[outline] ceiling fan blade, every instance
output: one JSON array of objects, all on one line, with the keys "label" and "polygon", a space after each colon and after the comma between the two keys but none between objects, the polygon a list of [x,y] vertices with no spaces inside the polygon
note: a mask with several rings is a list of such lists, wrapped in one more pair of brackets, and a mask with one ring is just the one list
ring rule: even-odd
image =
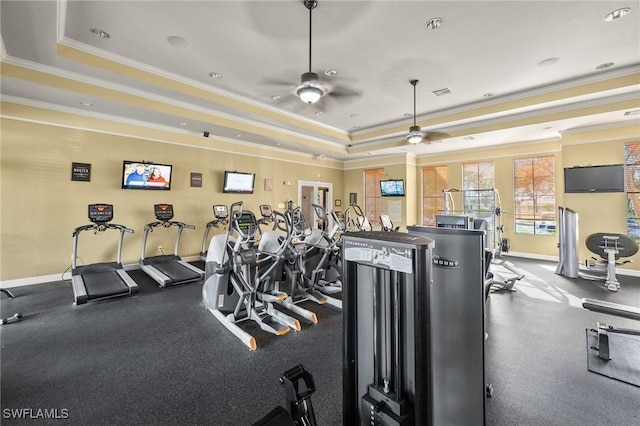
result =
[{"label": "ceiling fan blade", "polygon": [[295,87],[295,83],[291,81],[276,79],[266,78],[262,78],[262,83],[266,85],[277,86],[282,86]]},{"label": "ceiling fan blade", "polygon": [[339,98],[354,97],[358,97],[362,95],[362,93],[357,91],[340,86],[336,86],[330,90],[328,94],[334,97]]},{"label": "ceiling fan blade", "polygon": [[424,140],[429,142],[438,141],[449,137],[451,136],[447,133],[441,132],[426,132],[426,134]]}]

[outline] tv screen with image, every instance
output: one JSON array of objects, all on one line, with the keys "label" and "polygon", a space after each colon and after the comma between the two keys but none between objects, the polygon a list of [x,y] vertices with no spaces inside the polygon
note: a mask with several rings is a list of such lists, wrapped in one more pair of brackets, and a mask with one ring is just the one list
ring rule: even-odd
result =
[{"label": "tv screen with image", "polygon": [[381,196],[386,197],[401,196],[405,196],[404,179],[390,179],[388,180],[384,180],[380,181]]},{"label": "tv screen with image", "polygon": [[170,190],[171,186],[172,170],[172,165],[143,162],[127,161],[123,161],[122,184],[122,189],[137,189],[160,190]]},{"label": "tv screen with image", "polygon": [[230,171],[225,171],[224,174],[223,193],[253,194],[254,188],[255,174],[242,172]]}]

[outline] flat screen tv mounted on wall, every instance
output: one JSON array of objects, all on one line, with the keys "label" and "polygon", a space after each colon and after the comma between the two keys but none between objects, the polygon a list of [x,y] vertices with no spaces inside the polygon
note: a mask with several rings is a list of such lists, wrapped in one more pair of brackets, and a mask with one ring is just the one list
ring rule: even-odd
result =
[{"label": "flat screen tv mounted on wall", "polygon": [[405,196],[404,179],[390,179],[388,180],[384,180],[380,181],[381,196],[386,197]]},{"label": "flat screen tv mounted on wall", "polygon": [[172,170],[172,165],[144,162],[128,161],[124,161],[122,173],[122,189],[129,189],[164,190],[170,190],[171,186]]},{"label": "flat screen tv mounted on wall", "polygon": [[565,193],[588,193],[611,192],[625,192],[624,177],[624,164],[616,164],[614,165],[606,165],[564,168],[564,179]]},{"label": "flat screen tv mounted on wall", "polygon": [[254,191],[255,173],[250,173],[231,171],[225,171],[224,174],[223,193],[253,194]]}]

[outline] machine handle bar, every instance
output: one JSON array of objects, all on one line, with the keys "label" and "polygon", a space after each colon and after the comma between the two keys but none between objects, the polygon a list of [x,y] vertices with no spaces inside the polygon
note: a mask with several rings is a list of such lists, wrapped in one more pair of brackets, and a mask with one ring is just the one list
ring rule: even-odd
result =
[{"label": "machine handle bar", "polygon": [[123,232],[134,233],[134,230],[125,226],[116,224],[106,223],[100,224],[94,223],[75,228],[72,234],[73,237],[77,236],[81,232],[91,230],[96,230],[99,226],[103,226],[107,229],[117,229]]}]

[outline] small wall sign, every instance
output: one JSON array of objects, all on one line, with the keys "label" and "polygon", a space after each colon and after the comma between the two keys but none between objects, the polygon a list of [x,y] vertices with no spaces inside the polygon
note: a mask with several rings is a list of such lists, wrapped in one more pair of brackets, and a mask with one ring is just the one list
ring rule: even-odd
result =
[{"label": "small wall sign", "polygon": [[191,172],[190,175],[190,186],[193,187],[202,187],[202,173]]},{"label": "small wall sign", "polygon": [[73,162],[72,165],[71,181],[79,181],[90,182],[91,164],[85,163],[79,163]]}]

